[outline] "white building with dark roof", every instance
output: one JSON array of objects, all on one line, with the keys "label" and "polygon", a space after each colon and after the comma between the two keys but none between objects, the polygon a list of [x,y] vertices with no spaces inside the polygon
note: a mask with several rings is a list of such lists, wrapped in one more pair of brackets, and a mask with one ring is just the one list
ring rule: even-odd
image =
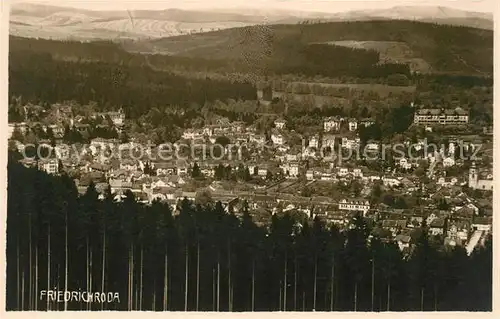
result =
[{"label": "white building with dark roof", "polygon": [[274,121],[274,124],[277,129],[285,129],[286,125],[286,121],[284,119],[280,118]]},{"label": "white building with dark roof", "polygon": [[325,119],[323,123],[324,131],[325,132],[337,131],[340,130],[342,119],[338,117],[329,117]]},{"label": "white building with dark roof", "polygon": [[364,216],[366,213],[370,208],[370,204],[368,200],[360,199],[344,199],[339,202],[339,207],[338,205],[339,210],[356,211],[362,211]]},{"label": "white building with dark roof", "polygon": [[459,107],[454,109],[420,109],[415,112],[414,117],[414,124],[421,125],[463,125],[468,124],[469,120],[469,112]]}]

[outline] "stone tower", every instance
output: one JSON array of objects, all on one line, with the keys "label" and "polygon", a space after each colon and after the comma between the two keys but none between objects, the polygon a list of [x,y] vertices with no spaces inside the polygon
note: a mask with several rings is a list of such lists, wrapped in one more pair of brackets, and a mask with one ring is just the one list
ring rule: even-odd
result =
[{"label": "stone tower", "polygon": [[471,188],[476,188],[478,180],[478,175],[477,170],[475,164],[475,162],[472,162],[472,164],[469,170],[468,186]]}]

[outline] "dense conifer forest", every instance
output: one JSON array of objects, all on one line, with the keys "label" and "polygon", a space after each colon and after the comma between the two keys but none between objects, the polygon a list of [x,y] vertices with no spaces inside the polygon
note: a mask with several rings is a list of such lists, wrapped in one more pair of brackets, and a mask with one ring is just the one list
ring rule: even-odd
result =
[{"label": "dense conifer forest", "polygon": [[69,100],[75,100],[83,105],[92,101],[97,102],[103,109],[123,106],[129,117],[136,117],[155,107],[163,107],[171,105],[180,105],[184,106],[194,103],[201,105],[208,101],[232,99],[256,99],[256,90],[254,86],[248,83],[206,79],[187,79],[170,73],[154,71],[146,66],[129,66],[115,63],[101,62],[90,62],[78,63],[67,61],[55,60],[49,53],[34,53],[27,51],[21,51],[11,55],[9,66],[9,95],[14,96],[22,96],[24,100],[39,103],[54,103]]},{"label": "dense conifer forest", "polygon": [[[407,65],[394,63],[379,64],[379,53],[373,51],[321,44],[301,45],[295,48],[296,42],[284,43],[263,56],[259,57],[260,52],[245,51],[245,60],[224,58],[216,59],[205,55],[193,57],[174,56],[157,54],[148,54],[144,55],[126,52],[119,44],[104,41],[100,42],[84,43],[73,41],[55,41],[42,39],[38,40],[15,37],[10,37],[11,52],[17,52],[11,55],[11,60],[21,59],[26,52],[32,52],[48,54],[57,60],[76,62],[97,62],[116,63],[126,67],[138,67],[151,66],[165,70],[174,69],[186,72],[203,71],[210,71],[222,73],[233,72],[271,74],[302,74],[309,76],[323,75],[328,76],[348,76],[360,78],[384,78],[391,74],[411,75]],[[255,43],[255,47],[259,47],[260,43]]]},{"label": "dense conifer forest", "polygon": [[[99,200],[95,186],[91,184],[84,195],[79,196],[73,181],[67,176],[54,176],[10,162],[8,166],[7,265],[7,310],[87,310],[224,311],[409,311],[458,311],[462,310],[487,311],[492,308],[492,238],[469,257],[462,247],[444,250],[428,237],[424,225],[413,252],[404,258],[396,244],[383,242],[371,235],[370,224],[361,215],[354,216],[348,229],[341,231],[333,226],[327,226],[318,219],[303,221],[288,215],[273,216],[269,228],[255,226],[248,209],[244,206],[242,217],[226,211],[220,203],[209,203],[201,206],[184,199],[174,209],[157,201],[148,207],[136,202],[130,191],[120,203],[112,201],[109,191],[103,200]],[[87,304],[80,302],[59,303],[40,301],[39,291],[48,290],[119,292],[120,302]]]},{"label": "dense conifer forest", "polygon": [[[456,74],[493,74],[493,32],[488,30],[401,20],[390,21],[359,21],[316,23],[308,23],[293,25],[258,25],[197,34],[158,39],[126,45],[140,52],[148,51],[152,47],[161,52],[167,52],[186,57],[208,57],[212,59],[243,60],[247,58],[245,52],[253,52],[260,55],[259,60],[275,65],[272,61],[279,62],[291,58],[300,59],[304,51],[313,48],[315,44],[331,43],[333,41],[374,41],[404,44],[415,56],[424,60],[431,66],[433,72],[448,72]],[[352,62],[365,64],[377,57],[374,53],[363,50],[351,50],[350,56],[346,58],[347,49],[329,49],[322,46],[316,46],[326,54],[322,59],[325,69],[319,73],[330,72],[332,67],[342,69]],[[314,50],[318,55],[321,51]],[[255,48],[257,43],[260,49]]]}]

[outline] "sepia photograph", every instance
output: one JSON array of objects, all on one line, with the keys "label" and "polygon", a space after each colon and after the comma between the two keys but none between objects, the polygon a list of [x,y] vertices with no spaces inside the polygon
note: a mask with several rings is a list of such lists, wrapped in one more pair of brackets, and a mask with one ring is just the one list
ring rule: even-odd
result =
[{"label": "sepia photograph", "polygon": [[12,0],[0,4],[8,13],[8,63],[6,160],[5,307],[6,312],[46,311],[199,312],[493,312],[493,170],[494,12],[498,6],[495,0],[374,1],[236,0],[181,1],[101,0]]}]

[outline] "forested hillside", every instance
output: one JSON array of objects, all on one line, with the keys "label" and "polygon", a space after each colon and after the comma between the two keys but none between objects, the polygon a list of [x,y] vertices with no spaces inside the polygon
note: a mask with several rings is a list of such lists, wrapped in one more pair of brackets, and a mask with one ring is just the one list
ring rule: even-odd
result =
[{"label": "forested hillside", "polygon": [[[255,102],[257,89],[266,76],[236,77],[231,71],[246,69],[233,61],[160,55],[146,56],[126,52],[117,44],[110,42],[81,43],[68,41],[64,42],[11,37],[9,71],[10,119],[15,120],[16,107],[22,111],[22,103],[31,102],[43,105],[72,100],[83,106],[93,101],[93,111],[103,111],[123,107],[128,118],[144,126],[141,130],[150,134],[156,126],[162,129],[161,137],[153,139],[174,141],[180,134],[171,126],[191,127],[192,123],[208,123],[208,114],[225,116],[233,120],[242,120],[251,125],[263,113],[284,113],[283,105],[274,103],[267,108]],[[491,122],[493,112],[492,77],[443,74],[418,75],[390,74],[386,76],[366,73],[366,76],[379,76],[374,78],[306,76],[291,73],[281,77],[276,74],[268,77],[276,90],[306,96],[313,94],[323,103],[289,102],[288,113],[303,116],[309,115],[315,117],[319,114],[327,115],[330,108],[339,106],[352,116],[358,113],[358,104],[368,109],[362,116],[375,116],[395,106],[408,105],[411,101],[430,107],[437,105],[447,108],[464,107],[471,110],[471,121],[484,126]],[[339,47],[339,52],[350,58],[349,51],[361,51],[360,59],[374,59],[376,53]],[[340,69],[348,70],[363,66],[338,63]],[[218,106],[217,99],[225,105],[223,112]],[[384,72],[391,69],[381,67],[379,71]],[[295,72],[302,72],[298,65]],[[235,100],[248,101],[243,104]],[[176,133],[167,135],[167,131]]]},{"label": "forested hillside", "polygon": [[39,300],[38,291],[47,289],[118,292],[121,301],[109,304],[73,302],[67,305],[67,309],[124,310],[276,311],[280,310],[315,311],[421,311],[492,311],[492,240],[488,240],[485,247],[477,250],[468,258],[463,248],[444,250],[429,239],[424,226],[409,259],[404,259],[396,245],[382,242],[376,237],[370,237],[371,229],[361,216],[354,217],[350,230],[340,231],[334,227],[329,228],[316,218],[313,222],[299,220],[289,215],[274,215],[269,229],[256,227],[245,207],[241,220],[231,213],[226,214],[220,203],[197,204],[184,200],[178,204],[175,215],[169,206],[160,203],[144,206],[136,202],[131,191],[122,203],[114,203],[109,193],[101,202],[93,184],[80,198],[71,179],[65,176],[54,177],[33,169],[28,169],[16,163],[8,163],[7,268],[7,309],[42,310],[63,310],[65,303],[50,303]]},{"label": "forested hillside", "polygon": [[[130,53],[124,50],[120,44],[104,41],[88,43],[72,41],[37,40],[17,37],[10,37],[10,52],[30,51],[40,53],[49,53],[54,59],[75,62],[86,62],[91,61],[123,64],[129,66],[147,66],[163,70],[182,70],[187,72],[208,71],[223,73],[250,73],[260,75],[285,74],[303,74],[309,76],[321,75],[335,77],[341,76],[359,78],[384,78],[392,74],[400,74],[409,75],[409,67],[404,64],[377,64],[379,57],[378,52],[321,44],[317,44],[301,47],[298,51],[293,47],[283,46],[279,51],[265,57],[260,56],[259,41],[253,44],[254,51],[245,52],[245,61],[223,57],[203,55],[190,57],[159,54],[152,55],[148,54]],[[332,59],[336,59],[343,63],[332,63]],[[129,47],[128,42],[122,44],[125,48]],[[245,46],[241,46],[239,49],[245,50]],[[11,57],[16,58],[12,53]]]},{"label": "forested hillside", "polygon": [[[336,83],[376,83],[394,85],[419,84],[413,80],[415,73],[409,74],[409,64],[383,64],[377,63],[381,54],[373,50],[367,50],[323,44],[314,44],[301,48],[299,56],[293,53],[294,47],[282,49],[276,61],[270,60],[273,53],[272,49],[259,47],[259,43],[265,43],[255,39],[251,50],[246,53],[243,60],[233,59],[218,59],[216,55],[205,54],[195,57],[187,57],[183,55],[168,55],[160,54],[144,55],[125,51],[120,45],[130,45],[103,41],[86,43],[71,41],[37,40],[10,36],[10,61],[22,61],[26,56],[25,51],[36,53],[48,53],[56,60],[72,62],[102,62],[118,64],[124,67],[148,67],[154,70],[172,72],[183,77],[203,79],[207,77],[214,79],[228,79],[241,82],[248,81],[256,82],[264,80],[264,76],[279,79],[282,75],[290,81],[304,81],[305,78],[315,82]],[[474,76],[464,70],[458,74],[451,73],[427,75],[432,78],[436,77],[440,82],[444,81],[451,85],[461,85],[472,81],[480,85],[485,81],[491,83],[491,74],[479,73]],[[492,54],[480,63],[489,63],[492,69]],[[226,53],[236,48],[220,48]],[[186,40],[188,44],[198,38],[194,37]],[[445,59],[450,62],[454,58],[450,56]],[[280,61],[280,54],[284,55]]]},{"label": "forested hillside", "polygon": [[185,107],[192,103],[202,105],[208,101],[235,99],[256,100],[256,90],[254,86],[248,83],[238,83],[227,80],[195,79],[188,79],[166,72],[153,71],[150,67],[132,64],[101,62],[88,62],[76,63],[72,61],[56,60],[49,53],[43,54],[33,53],[29,51],[11,51],[9,67],[9,95],[14,96],[21,96],[24,100],[42,104],[59,102],[67,100],[74,100],[82,104],[92,101],[97,102],[101,110],[123,107],[129,117],[135,118],[155,107],[162,108],[180,106]]},{"label": "forested hillside", "polygon": [[[294,67],[292,61],[299,60],[306,63],[313,63],[307,54],[311,44],[326,43],[334,41],[387,41],[404,43],[409,47],[411,56],[422,59],[431,66],[431,71],[435,73],[445,72],[467,74],[493,74],[493,32],[488,30],[406,21],[359,21],[288,25],[273,25],[244,27],[192,35],[188,35],[154,40],[144,43],[139,42],[129,48],[137,50],[151,50],[168,54],[193,57],[209,57],[215,59],[246,60],[250,51],[258,55],[258,59],[253,58],[252,63],[257,63],[256,67],[265,66],[273,70],[277,67],[276,62],[285,61],[280,67]],[[319,62],[329,70],[333,65],[343,65],[357,62],[355,60],[345,59],[341,50],[331,51]],[[373,55],[365,55],[365,64],[373,59]],[[360,54],[354,54],[356,59]]]}]

